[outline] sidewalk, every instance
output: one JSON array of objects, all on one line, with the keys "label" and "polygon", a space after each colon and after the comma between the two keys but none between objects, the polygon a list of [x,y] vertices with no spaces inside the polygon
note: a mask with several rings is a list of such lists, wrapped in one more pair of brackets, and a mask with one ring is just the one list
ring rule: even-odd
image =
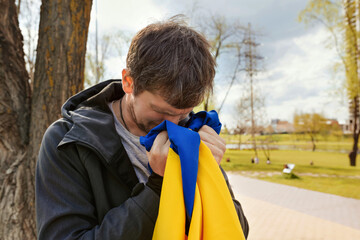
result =
[{"label": "sidewalk", "polygon": [[350,239],[348,240],[360,239],[360,200],[348,198],[282,185],[245,177],[232,173],[228,173],[231,185],[237,198],[241,203],[250,225],[250,229],[249,240],[266,240],[281,239],[292,240],[303,239],[316,240],[325,239],[329,240],[334,239]]}]

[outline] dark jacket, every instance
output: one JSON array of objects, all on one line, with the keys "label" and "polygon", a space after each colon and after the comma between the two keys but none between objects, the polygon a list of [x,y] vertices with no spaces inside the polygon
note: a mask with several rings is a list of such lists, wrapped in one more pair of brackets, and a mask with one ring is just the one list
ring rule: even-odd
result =
[{"label": "dark jacket", "polygon": [[[121,98],[124,94],[119,80],[109,80],[81,92],[70,98],[62,108],[62,118],[51,125],[44,134],[36,168],[36,210],[38,239],[132,239],[151,239],[158,212],[159,194],[146,184],[139,183],[132,165],[122,144],[119,136],[115,129],[113,115],[107,104],[109,102]],[[234,203],[246,237],[248,232],[248,225],[239,203],[234,199]]]}]

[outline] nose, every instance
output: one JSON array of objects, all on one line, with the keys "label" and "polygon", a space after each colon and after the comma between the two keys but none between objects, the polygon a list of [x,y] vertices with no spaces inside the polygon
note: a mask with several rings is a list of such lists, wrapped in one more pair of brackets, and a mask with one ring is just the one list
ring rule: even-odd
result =
[{"label": "nose", "polygon": [[178,124],[180,120],[180,116],[174,116],[166,115],[164,120],[167,120],[176,124]]}]

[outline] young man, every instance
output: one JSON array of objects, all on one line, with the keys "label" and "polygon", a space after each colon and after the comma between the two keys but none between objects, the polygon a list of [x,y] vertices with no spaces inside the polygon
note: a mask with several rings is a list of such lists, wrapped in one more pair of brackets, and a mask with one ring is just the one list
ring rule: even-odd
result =
[{"label": "young man", "polygon": [[[127,69],[122,70],[122,81],[112,80],[106,81],[79,93],[69,99],[62,108],[62,118],[51,125],[46,132],[43,139],[36,170],[36,196],[37,230],[39,239],[151,239],[157,216],[163,176],[170,143],[165,130],[158,135],[149,154],[140,144],[138,136],[143,136],[165,119],[177,124],[183,124],[189,117],[193,108],[201,102],[206,94],[212,90],[215,71],[215,63],[209,51],[209,45],[203,36],[183,24],[172,21],[150,24],[138,33],[132,41],[127,58]],[[212,128],[204,125],[199,132],[201,140],[209,147],[215,159],[219,165],[225,151],[225,141],[220,138]],[[248,224],[239,202],[233,199],[245,236],[248,234]],[[149,164],[153,171],[150,175]]]}]

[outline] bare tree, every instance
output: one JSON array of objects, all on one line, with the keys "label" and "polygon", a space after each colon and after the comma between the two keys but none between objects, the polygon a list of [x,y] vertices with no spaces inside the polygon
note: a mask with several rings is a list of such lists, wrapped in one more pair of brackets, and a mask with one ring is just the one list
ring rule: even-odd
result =
[{"label": "bare tree", "polygon": [[[225,95],[223,99],[220,103],[220,107],[217,109],[219,113],[220,112],[228,95],[230,90],[237,78],[238,74],[242,69],[240,68],[241,64],[241,59],[242,41],[245,29],[238,21],[232,21],[223,16],[217,15],[213,15],[209,14],[204,16],[201,16],[200,20],[193,21],[199,28],[202,33],[206,36],[209,41],[211,45],[211,49],[215,61],[219,67],[220,62],[225,62],[230,66],[229,62],[233,65],[232,75],[226,81],[230,79],[230,83]],[[212,96],[210,94],[205,96],[204,105],[204,110],[208,111],[212,100]],[[220,57],[227,60],[220,61]]]},{"label": "bare tree", "polygon": [[82,89],[84,78],[84,61],[89,21],[92,1],[49,1],[43,0],[41,8],[38,45],[33,85],[32,91],[30,90],[29,77],[25,66],[22,37],[19,27],[17,11],[14,1],[8,0],[0,0],[0,16],[1,20],[0,29],[0,157],[1,176],[0,205],[2,210],[0,214],[0,239],[36,239],[36,233],[34,203],[34,176],[36,159],[42,137],[49,124],[59,118],[61,105],[71,95]]},{"label": "bare tree", "polygon": [[[97,40],[95,44],[95,48],[100,48],[98,52],[98,54],[94,53],[89,46],[88,49],[89,49],[86,53],[85,77],[85,83],[90,86],[94,84],[96,84],[103,80],[105,72],[106,72],[106,65],[105,61],[108,60],[111,41],[111,36],[106,34],[100,38],[100,46],[96,46],[97,43],[98,45],[98,41]],[[89,40],[88,46],[93,42],[90,34],[89,38],[90,42]]]},{"label": "bare tree", "polygon": [[[257,146],[256,141],[255,134],[261,131],[261,127],[263,123],[265,111],[264,110],[264,100],[260,94],[253,94],[253,99],[251,102],[250,87],[248,83],[244,83],[244,88],[243,95],[238,101],[235,107],[237,123],[237,125],[235,129],[236,133],[240,133],[242,134],[247,133],[251,133],[251,141],[252,147],[256,157],[257,155]],[[241,140],[241,136],[239,136],[239,140]],[[253,105],[250,105],[252,101]],[[254,121],[251,120],[254,119]]]},{"label": "bare tree", "polygon": [[241,61],[242,57],[241,50],[241,46],[240,44],[236,44],[235,49],[236,49],[236,53],[235,57],[237,60],[234,69],[231,79],[231,81],[226,92],[224,97],[218,109],[217,110],[220,115],[220,113],[222,108],[231,89],[235,81],[238,77],[238,75],[241,70]]},{"label": "bare tree", "polygon": [[238,119],[236,127],[234,129],[233,133],[234,135],[238,135],[238,149],[241,149],[242,139],[242,135],[246,133],[248,129],[248,124],[247,124],[249,119],[247,119],[247,116],[249,116],[245,114],[246,110],[247,109],[243,109],[241,105],[237,105],[237,109],[239,116],[238,114]]},{"label": "bare tree", "polygon": [[[111,58],[123,58],[130,44],[131,38],[129,33],[122,31],[118,31],[114,33],[106,33],[102,35],[98,41],[94,41],[95,36],[89,35],[89,40],[87,45],[86,60],[85,79],[85,83],[88,87],[103,80],[106,75],[107,71],[107,61]],[[96,61],[96,55],[94,49],[96,48],[95,44],[98,44],[98,58]]]},{"label": "bare tree", "polygon": [[24,0],[22,1],[18,0],[18,9],[20,28],[22,32],[24,39],[24,47],[26,68],[29,74],[30,81],[31,85],[31,89],[34,80],[34,76],[36,56],[36,47],[38,39],[38,30],[40,14],[40,8],[41,0]]},{"label": "bare tree", "polygon": [[294,115],[294,119],[293,119],[295,131],[299,133],[303,133],[309,136],[311,140],[313,147],[312,146],[312,151],[316,151],[316,143],[318,134],[325,129],[326,129],[326,121],[325,117],[320,114],[316,113],[300,113],[302,114],[295,113]]},{"label": "bare tree", "polygon": [[268,134],[270,135],[267,135],[263,138],[260,140],[260,147],[262,150],[264,154],[268,161],[269,160],[270,160],[271,151],[272,149],[272,145],[271,145],[273,141],[272,136],[272,134]]}]

